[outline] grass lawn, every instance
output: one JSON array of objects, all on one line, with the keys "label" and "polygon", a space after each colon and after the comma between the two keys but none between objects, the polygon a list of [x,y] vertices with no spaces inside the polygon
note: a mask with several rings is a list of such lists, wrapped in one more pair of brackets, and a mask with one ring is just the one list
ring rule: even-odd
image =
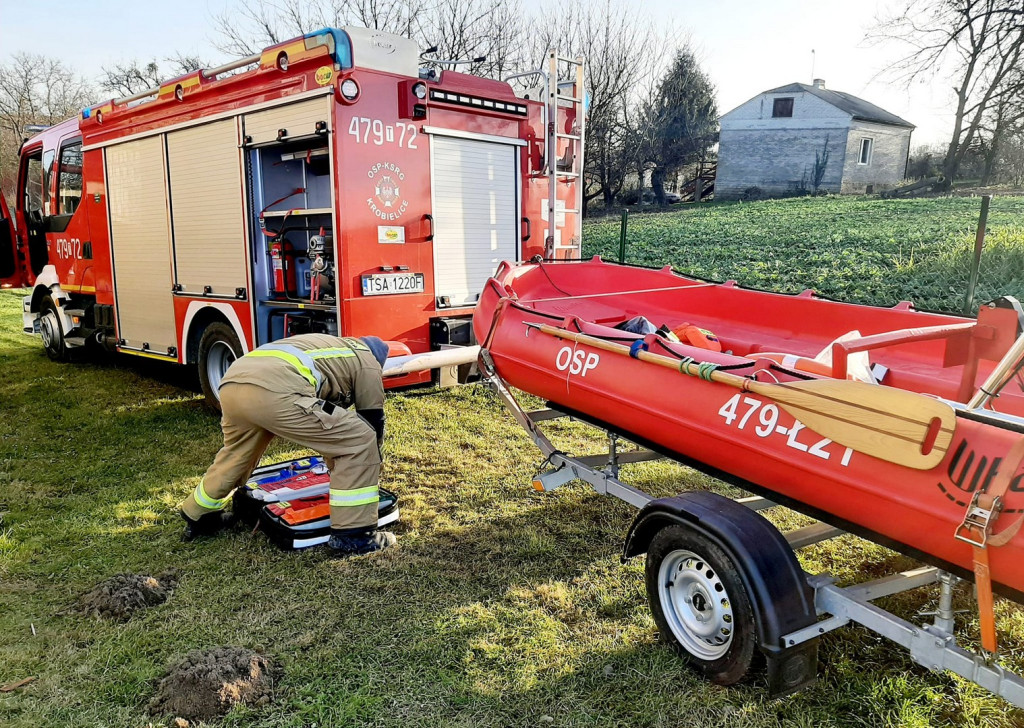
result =
[{"label": "grass lawn", "polygon": [[[911,299],[920,309],[962,312],[970,271],[981,199],[966,197],[904,200],[887,200],[852,197],[804,198],[743,203],[721,203],[681,206],[668,213],[644,213],[629,217],[626,262],[652,266],[672,265],[679,270],[715,280],[735,279],[746,286],[796,293],[808,287],[823,295],[846,301],[888,305]],[[1024,197],[993,197],[988,222],[988,234],[975,301],[982,302],[1007,293],[1024,300]],[[599,254],[607,260],[618,260],[620,220],[609,217],[584,226],[584,255]]]},{"label": "grass lawn", "polygon": [[[20,334],[20,292],[2,291],[0,301],[0,541],[0,686],[34,675],[38,680],[0,698],[0,725],[24,727],[164,725],[144,711],[168,663],[192,649],[231,644],[264,649],[284,667],[275,702],[257,709],[237,709],[219,723],[224,726],[878,726],[999,726],[1024,724],[1024,713],[956,678],[919,669],[894,645],[859,628],[845,628],[822,639],[818,685],[789,699],[769,700],[760,681],[727,690],[702,681],[658,641],[644,595],[642,559],[620,564],[619,552],[633,509],[575,484],[541,495],[528,488],[539,454],[487,389],[478,386],[389,394],[384,485],[400,494],[403,518],[397,548],[373,557],[338,562],[317,551],[285,554],[257,534],[238,532],[202,543],[182,544],[176,505],[195,485],[221,443],[218,422],[182,373],[128,357],[66,365],[48,362],[37,339]],[[770,284],[756,275],[755,256],[786,249],[791,225],[811,235],[813,201],[703,207],[634,221],[630,260],[639,261],[641,227],[662,231],[643,255],[664,246],[664,259],[704,275]],[[77,614],[69,608],[94,584],[120,571],[155,573],[177,568],[181,582],[169,601],[118,625]],[[846,537],[802,551],[805,569],[831,572],[842,584],[909,566],[910,561],[862,540]],[[668,463],[646,463],[627,467],[625,479],[657,495],[704,487],[737,494],[697,473]],[[999,623],[1011,668],[1024,670],[1024,616],[1008,603],[999,602]],[[559,446],[575,452],[599,446],[581,426],[566,423],[557,429]],[[882,605],[910,618],[935,592],[883,600]],[[728,238],[732,267],[707,244],[686,246],[698,233],[697,220],[704,224],[703,240]],[[752,237],[768,210],[779,216],[770,251]],[[961,223],[930,221],[958,236],[970,227],[968,206],[949,214]],[[606,251],[611,235],[603,222],[591,227],[590,249]],[[768,516],[787,529],[807,523],[794,513],[777,509]],[[295,453],[287,443],[275,442],[267,462]],[[959,621],[977,634],[969,613]],[[788,277],[784,287],[812,284]],[[780,216],[794,210],[792,225]]]}]

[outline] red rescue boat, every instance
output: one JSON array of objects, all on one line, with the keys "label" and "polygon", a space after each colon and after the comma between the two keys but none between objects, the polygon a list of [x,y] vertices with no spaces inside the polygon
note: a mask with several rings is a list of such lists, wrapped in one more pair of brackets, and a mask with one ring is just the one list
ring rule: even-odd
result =
[{"label": "red rescue boat", "polygon": [[[504,382],[632,440],[829,523],[971,579],[974,547],[955,536],[976,496],[1008,477],[1002,471],[1012,468],[1015,475],[991,520],[1001,532],[1024,511],[1019,449],[1010,450],[1024,432],[1024,382],[1017,373],[1024,358],[1020,305],[1008,298],[982,306],[977,319],[919,312],[908,303],[882,308],[835,302],[806,293],[787,295],[744,289],[733,282],[712,283],[674,273],[606,263],[597,259],[576,263],[502,264],[483,290],[474,319],[475,334]],[[988,552],[995,590],[1024,602],[1024,536],[1023,532]],[[916,430],[902,428],[906,413],[929,412]],[[814,395],[816,405],[805,405],[794,393]],[[932,418],[933,407],[949,411],[948,419]]]}]

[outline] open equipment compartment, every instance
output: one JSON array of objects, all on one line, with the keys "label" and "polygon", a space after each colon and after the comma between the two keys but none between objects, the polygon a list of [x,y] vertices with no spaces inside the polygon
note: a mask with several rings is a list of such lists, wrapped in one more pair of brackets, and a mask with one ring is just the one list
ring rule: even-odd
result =
[{"label": "open equipment compartment", "polygon": [[295,139],[285,139],[251,148],[247,156],[251,217],[254,295],[258,342],[263,343],[302,333],[339,334],[334,208],[332,196],[333,182],[330,137],[319,134]]}]

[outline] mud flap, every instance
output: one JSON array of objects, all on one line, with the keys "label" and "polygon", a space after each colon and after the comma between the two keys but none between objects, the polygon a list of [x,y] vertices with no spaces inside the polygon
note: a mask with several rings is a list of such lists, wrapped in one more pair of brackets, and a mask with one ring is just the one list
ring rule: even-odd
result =
[{"label": "mud flap", "polygon": [[810,686],[816,682],[819,639],[813,639],[796,646],[780,649],[773,653],[766,652],[762,649],[766,659],[767,686],[770,697],[774,698],[788,695]]},{"label": "mud flap", "polygon": [[767,661],[768,688],[772,697],[787,695],[816,682],[818,639],[789,647],[783,644],[783,635],[808,627],[817,621],[813,592],[795,555],[785,538],[771,523],[757,513],[725,497],[709,492],[693,492],[672,497],[653,500],[643,507],[631,526],[624,543],[623,560],[646,552],[655,534],[667,525],[680,525],[700,533],[722,549],[740,572],[744,585],[755,611],[759,646]]}]

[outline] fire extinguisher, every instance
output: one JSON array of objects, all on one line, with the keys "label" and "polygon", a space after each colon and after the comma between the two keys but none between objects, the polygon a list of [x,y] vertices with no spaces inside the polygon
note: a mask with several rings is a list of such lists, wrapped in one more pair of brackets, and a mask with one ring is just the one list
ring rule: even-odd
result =
[{"label": "fire extinguisher", "polygon": [[273,280],[271,292],[276,296],[280,296],[284,295],[284,263],[282,253],[282,244],[279,242],[273,242],[270,246],[269,251],[272,264],[273,276]]},{"label": "fire extinguisher", "polygon": [[291,292],[296,291],[296,278],[293,259],[294,255],[293,245],[286,241],[276,241],[270,244],[270,255],[273,272],[273,280],[272,293],[277,296],[285,297]]}]

